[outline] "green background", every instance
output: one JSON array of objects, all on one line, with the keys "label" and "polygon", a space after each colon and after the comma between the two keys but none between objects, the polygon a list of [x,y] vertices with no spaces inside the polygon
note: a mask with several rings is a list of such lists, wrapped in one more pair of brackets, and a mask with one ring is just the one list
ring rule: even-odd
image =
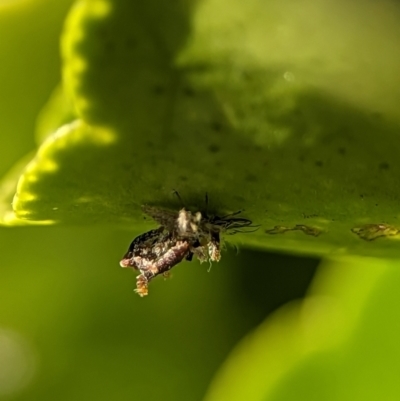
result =
[{"label": "green background", "polygon": [[[83,0],[79,1],[20,0],[0,2],[0,201],[0,399],[79,399],[203,400],[395,400],[400,396],[397,374],[400,365],[398,271],[399,139],[399,4],[392,2],[269,1],[229,2],[222,0],[152,2]],[[211,266],[185,262],[173,269],[171,279],[151,282],[149,297],[141,299],[134,293],[135,279],[131,271],[119,269],[118,263],[132,238],[155,225],[139,208],[143,203],[175,209],[181,206],[171,192],[178,189],[188,208],[202,209],[207,191],[212,212],[223,214],[244,208],[243,215],[261,226],[258,232],[227,237],[221,263]]]}]

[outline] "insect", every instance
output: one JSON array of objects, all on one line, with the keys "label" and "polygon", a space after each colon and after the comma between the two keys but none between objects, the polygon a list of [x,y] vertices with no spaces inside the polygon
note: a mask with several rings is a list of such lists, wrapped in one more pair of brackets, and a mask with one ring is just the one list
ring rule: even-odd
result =
[{"label": "insect", "polygon": [[148,284],[156,275],[165,274],[184,259],[191,261],[194,256],[202,263],[206,261],[215,262],[220,261],[221,233],[234,234],[240,232],[251,232],[256,230],[259,226],[253,226],[251,220],[236,217],[241,211],[221,217],[204,215],[199,211],[194,213],[183,208],[177,212],[152,206],[144,205],[141,210],[160,224],[160,228],[151,230],[135,238],[130,245],[127,252],[120,262],[121,267],[132,267],[140,272],[137,278],[137,287],[135,291],[141,296],[148,295]]}]

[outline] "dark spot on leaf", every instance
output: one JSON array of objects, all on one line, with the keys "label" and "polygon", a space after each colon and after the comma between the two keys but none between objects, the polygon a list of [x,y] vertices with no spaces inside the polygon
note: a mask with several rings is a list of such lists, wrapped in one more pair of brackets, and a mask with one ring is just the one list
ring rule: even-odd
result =
[{"label": "dark spot on leaf", "polygon": [[360,194],[360,198],[364,198],[364,195],[362,194]]},{"label": "dark spot on leaf", "polygon": [[322,167],[323,166],[323,162],[321,161],[316,161],[315,164],[317,167]]},{"label": "dark spot on leaf", "polygon": [[300,162],[304,162],[305,160],[305,159],[304,155],[300,155],[298,159],[299,159]]},{"label": "dark spot on leaf", "polygon": [[342,155],[345,155],[347,152],[346,148],[342,147],[339,147],[338,149],[338,153]]},{"label": "dark spot on leaf", "polygon": [[180,180],[185,182],[188,181],[188,177],[184,176],[180,176],[179,178]]},{"label": "dark spot on leaf", "polygon": [[318,217],[318,214],[308,214],[308,215],[304,213],[302,213],[303,218],[307,219],[312,218]]},{"label": "dark spot on leaf", "polygon": [[389,167],[389,163],[385,162],[381,162],[379,165],[379,169],[384,170],[388,170],[390,166]]},{"label": "dark spot on leaf", "polygon": [[217,121],[213,121],[211,124],[211,128],[215,131],[220,132],[222,129],[222,125],[221,123]]},{"label": "dark spot on leaf", "polygon": [[161,85],[155,85],[153,88],[153,93],[157,95],[161,95],[165,93],[165,87]]},{"label": "dark spot on leaf", "polygon": [[253,77],[251,77],[253,76],[246,71],[243,71],[242,73],[242,77],[247,81],[251,81]]},{"label": "dark spot on leaf", "polygon": [[184,96],[185,95],[189,97],[193,97],[195,96],[195,92],[192,88],[188,87],[187,87],[183,89]]},{"label": "dark spot on leaf", "polygon": [[245,177],[246,181],[251,182],[257,182],[258,180],[256,175],[252,174],[247,174],[246,179]]},{"label": "dark spot on leaf", "polygon": [[208,150],[212,153],[217,153],[221,150],[219,146],[215,144],[211,144],[210,146],[209,144]]},{"label": "dark spot on leaf", "polygon": [[383,117],[382,113],[378,112],[375,112],[371,113],[371,116],[376,119],[381,120]]}]

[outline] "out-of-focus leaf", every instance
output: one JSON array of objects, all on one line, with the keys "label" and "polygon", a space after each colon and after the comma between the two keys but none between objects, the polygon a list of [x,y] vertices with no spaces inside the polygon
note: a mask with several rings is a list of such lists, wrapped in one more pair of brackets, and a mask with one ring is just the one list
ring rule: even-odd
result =
[{"label": "out-of-focus leaf", "polygon": [[356,259],[344,261],[338,261],[322,266],[310,294],[304,301],[285,306],[239,344],[217,375],[204,400],[210,401],[231,400],[267,401],[284,400],[360,400],[397,399],[400,395],[400,386],[396,372],[400,369],[400,353],[398,343],[400,328],[397,319],[400,297],[397,289],[400,284],[399,264],[395,262],[382,262],[372,259]]},{"label": "out-of-focus leaf", "polygon": [[[34,358],[33,375],[28,387],[11,396],[16,401],[39,400],[55,400],[68,401],[86,398],[99,400],[124,399],[159,400],[163,398],[179,401],[200,400],[212,375],[237,340],[262,317],[262,310],[246,312],[247,305],[231,286],[237,281],[231,270],[235,269],[235,259],[225,258],[218,267],[207,273],[208,266],[186,262],[177,267],[167,281],[160,276],[151,283],[150,295],[143,299],[133,292],[135,285],[135,273],[130,269],[120,269],[117,260],[124,253],[128,238],[124,232],[104,227],[53,227],[49,228],[35,227],[21,227],[17,229],[0,229],[2,249],[0,256],[0,317],[0,334],[6,329],[11,329],[27,341],[29,355]],[[15,371],[25,373],[23,364],[15,365],[26,357],[6,348],[7,344],[0,335],[1,364],[0,396],[8,383],[3,383]],[[14,358],[5,359],[10,353]]]},{"label": "out-of-focus leaf", "polygon": [[36,123],[36,139],[39,145],[48,137],[53,134],[62,126],[76,120],[76,114],[71,100],[66,94],[64,89],[60,85],[55,88],[47,102],[39,114]]}]

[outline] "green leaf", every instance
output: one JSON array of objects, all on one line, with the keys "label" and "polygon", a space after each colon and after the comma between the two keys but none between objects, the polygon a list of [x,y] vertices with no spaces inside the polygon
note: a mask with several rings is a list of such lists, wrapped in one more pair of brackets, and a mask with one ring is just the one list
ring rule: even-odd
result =
[{"label": "green leaf", "polygon": [[[112,189],[104,180],[104,176],[109,171],[103,169],[103,157],[115,158],[114,148],[109,146],[115,139],[112,132],[101,128],[96,129],[85,124],[79,119],[62,127],[42,144],[34,159],[27,165],[14,198],[14,209],[17,216],[32,220],[39,220],[43,213],[47,213],[50,221],[56,221],[70,215],[70,221],[77,223],[81,221],[82,215],[73,213],[77,208],[81,209],[88,219],[95,220],[99,219],[102,213],[107,213],[106,197],[112,199]],[[83,176],[79,186],[71,179],[71,173],[77,177],[85,169],[87,162],[97,166],[97,175],[93,180],[88,177]],[[64,199],[66,189],[70,195],[69,199]],[[36,196],[37,192],[49,195],[47,196]],[[98,199],[92,197],[97,193]],[[50,194],[46,188],[51,188]]]},{"label": "green leaf", "polygon": [[58,128],[73,121],[77,118],[73,103],[60,85],[55,88],[46,104],[42,109],[37,118],[36,125],[36,140],[39,145],[48,137],[56,132]]},{"label": "green leaf", "polygon": [[[396,103],[400,94],[393,83],[398,81],[398,61],[391,56],[396,49],[387,40],[400,31],[390,18],[394,11],[388,5],[377,20],[371,6],[337,4],[327,13],[328,4],[304,1],[301,13],[291,3],[211,0],[196,3],[176,1],[166,3],[119,0],[78,1],[68,16],[62,41],[64,90],[78,119],[76,123],[61,128],[44,143],[20,181],[13,205],[17,218],[32,221],[50,220],[65,223],[111,222],[135,227],[138,233],[155,225],[143,221],[139,206],[146,203],[177,209],[182,206],[170,193],[178,189],[187,207],[201,209],[208,192],[212,209],[221,214],[245,209],[244,215],[262,226],[255,234],[232,236],[232,241],[263,248],[321,255],[335,253],[398,257],[399,199],[397,176],[400,164],[396,147],[399,125]],[[379,37],[366,36],[364,22],[371,22],[382,31]],[[360,72],[365,59],[374,60]],[[368,49],[363,46],[367,38],[371,39]],[[360,58],[354,57],[355,50],[360,50]]]},{"label": "green leaf", "polygon": [[204,401],[228,400],[269,401],[286,400],[357,400],[398,399],[400,388],[397,373],[400,367],[400,350],[398,343],[400,332],[397,322],[397,310],[400,299],[398,289],[400,278],[398,262],[379,262],[373,259],[338,261],[322,266],[310,293],[304,301],[286,305],[240,343],[233,351],[216,376]]}]

